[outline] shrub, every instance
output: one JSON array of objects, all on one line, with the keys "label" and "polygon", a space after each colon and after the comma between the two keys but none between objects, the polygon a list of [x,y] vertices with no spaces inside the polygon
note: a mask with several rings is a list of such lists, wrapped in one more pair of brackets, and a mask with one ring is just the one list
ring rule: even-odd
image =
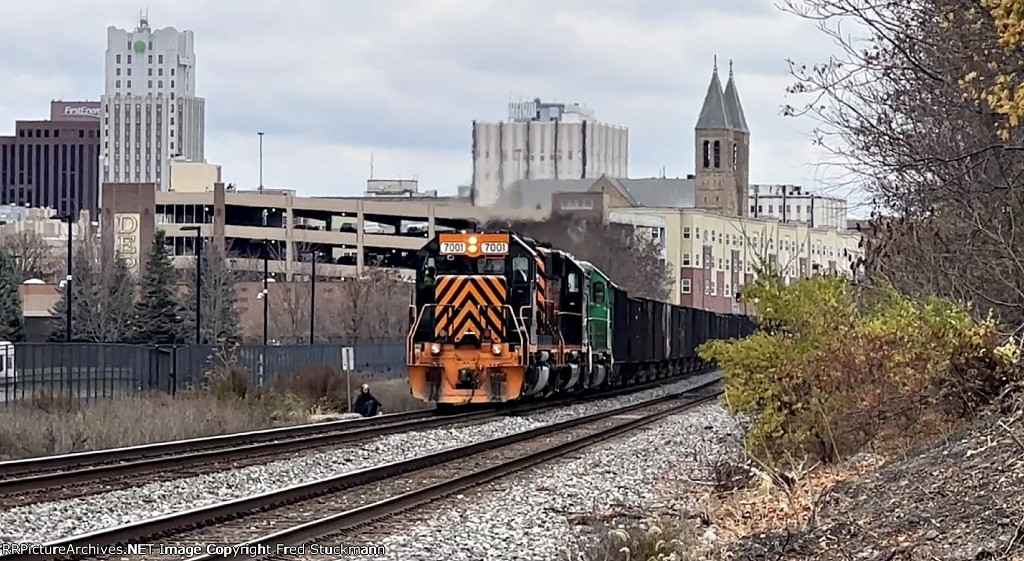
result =
[{"label": "shrub", "polygon": [[959,403],[961,413],[990,400],[1017,374],[1012,354],[999,349],[994,321],[975,322],[967,309],[938,298],[911,299],[888,287],[863,288],[851,285],[843,276],[813,276],[786,287],[776,274],[767,273],[743,293],[757,304],[762,331],[742,340],[707,342],[699,351],[703,358],[716,361],[725,373],[725,401],[730,410],[747,414],[752,421],[746,444],[753,451],[763,452],[773,464],[782,456],[799,457],[812,452],[829,461],[854,453],[883,433],[911,431],[936,404]]},{"label": "shrub", "polygon": [[652,517],[641,521],[628,524],[615,524],[614,520],[595,525],[599,534],[587,544],[579,558],[588,561],[667,561],[671,560],[682,561],[704,558],[709,549],[700,538],[700,528],[692,521],[679,521],[669,518]]},{"label": "shrub", "polygon": [[246,399],[250,394],[252,389],[251,378],[247,370],[235,364],[228,364],[221,368],[208,372],[207,377],[210,391],[217,399]]}]

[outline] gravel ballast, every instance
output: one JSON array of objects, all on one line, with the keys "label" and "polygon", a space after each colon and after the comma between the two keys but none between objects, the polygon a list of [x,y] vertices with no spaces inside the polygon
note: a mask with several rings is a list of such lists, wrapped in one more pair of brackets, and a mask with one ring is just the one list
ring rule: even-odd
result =
[{"label": "gravel ballast", "polygon": [[646,428],[584,450],[572,459],[557,460],[523,472],[513,478],[489,484],[458,498],[450,498],[431,508],[434,512],[417,512],[413,524],[394,519],[395,533],[383,536],[374,535],[375,545],[385,546],[387,555],[375,559],[428,560],[432,559],[467,560],[518,560],[577,559],[580,532],[572,520],[591,518],[594,514],[627,513],[635,516],[667,511],[665,495],[657,492],[658,485],[670,482],[673,497],[686,496],[688,483],[694,497],[701,490],[690,478],[697,479],[699,457],[695,451],[712,456],[718,454],[717,448],[734,439],[740,433],[736,423],[718,404],[706,404],[692,410],[669,417]]},{"label": "gravel ballast", "polygon": [[[245,497],[371,467],[528,430],[541,426],[628,405],[705,383],[718,374],[711,373],[687,380],[633,394],[521,417],[510,417],[483,424],[457,428],[444,428],[384,436],[357,446],[348,445],[334,450],[313,452],[266,464],[157,483],[79,498],[28,505],[0,512],[0,542],[44,543],[111,527]],[[623,465],[629,465],[629,454],[623,456]],[[610,475],[611,480],[624,480]]]}]

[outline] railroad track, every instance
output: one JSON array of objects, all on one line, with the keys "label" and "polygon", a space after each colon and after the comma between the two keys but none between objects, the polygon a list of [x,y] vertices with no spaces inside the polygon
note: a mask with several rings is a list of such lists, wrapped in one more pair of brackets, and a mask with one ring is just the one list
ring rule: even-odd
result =
[{"label": "railroad track", "polygon": [[166,481],[171,471],[176,479],[217,470],[220,465],[229,461],[234,468],[265,462],[268,457],[355,441],[375,436],[463,423],[483,422],[495,415],[495,411],[479,411],[441,416],[428,410],[394,414],[349,421],[338,421],[152,444],[134,447],[56,456],[50,456],[0,463],[0,503],[5,509],[46,500],[59,500],[145,484],[151,481]]},{"label": "railroad track", "polygon": [[383,435],[448,426],[482,423],[504,415],[519,415],[591,400],[608,398],[678,381],[679,377],[637,386],[558,400],[529,402],[511,407],[443,413],[433,410],[399,413],[370,418],[303,425],[97,451],[0,462],[0,510],[46,501],[61,500],[219,471],[263,463],[274,457],[298,451],[308,451]]},{"label": "railroad track", "polygon": [[[1,561],[37,559],[79,559],[100,560],[119,559],[134,553],[149,559],[181,559],[183,551],[193,556],[193,561],[209,561],[234,558],[227,547],[219,551],[204,550],[207,544],[243,545],[241,557],[248,557],[261,546],[262,558],[279,554],[278,545],[297,545],[319,537],[318,543],[329,545],[352,530],[381,521],[427,503],[569,453],[641,427],[716,397],[720,392],[716,379],[691,390],[498,438],[241,499],[121,526],[46,544],[46,550],[0,557]],[[69,552],[84,546],[94,547],[87,556],[53,555],[55,551]],[[97,548],[113,546],[120,548],[107,555],[96,555]],[[306,555],[295,554],[273,559],[307,559]]]}]

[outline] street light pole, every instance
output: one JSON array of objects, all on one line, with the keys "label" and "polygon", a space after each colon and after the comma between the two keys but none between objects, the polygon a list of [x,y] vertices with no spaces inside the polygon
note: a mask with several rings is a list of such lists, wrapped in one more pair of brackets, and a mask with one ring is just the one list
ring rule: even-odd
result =
[{"label": "street light pole", "polygon": [[310,345],[315,344],[315,317],[316,275],[317,253],[314,251],[312,254],[311,268],[311,290],[310,319]]},{"label": "street light pole", "polygon": [[67,260],[66,294],[67,294],[66,333],[66,342],[70,343],[72,340],[72,304],[73,300],[72,283],[73,251],[72,247],[73,243],[73,235],[72,230],[73,222],[72,217],[69,213],[67,216],[68,229]]},{"label": "street light pole", "polygon": [[196,328],[196,345],[202,345],[201,326],[201,265],[203,239],[201,233],[201,226],[186,226],[181,228],[184,231],[196,231],[196,237],[195,245],[196,253],[196,280],[195,284],[196,298],[195,302],[196,308],[195,316]]},{"label": "street light pole", "polygon": [[67,236],[67,253],[66,260],[67,274],[65,280],[65,297],[67,305],[66,316],[66,342],[70,343],[73,337],[72,328],[72,308],[73,301],[72,282],[73,252],[73,215],[69,213],[63,215],[53,216],[52,219],[63,221],[66,220],[68,225]]},{"label": "street light pole", "polygon": [[307,251],[311,257],[310,294],[310,317],[309,340],[309,344],[311,345],[315,344],[315,314],[316,306],[315,302],[316,290],[316,276],[317,252],[314,250]]},{"label": "street light pole", "polygon": [[262,194],[263,190],[263,140],[264,132],[258,132],[259,140],[259,193]]},{"label": "street light pole", "polygon": [[269,307],[268,276],[269,278],[269,243],[265,244],[264,257],[264,268],[263,291],[263,345],[266,346],[268,342],[268,329]]}]

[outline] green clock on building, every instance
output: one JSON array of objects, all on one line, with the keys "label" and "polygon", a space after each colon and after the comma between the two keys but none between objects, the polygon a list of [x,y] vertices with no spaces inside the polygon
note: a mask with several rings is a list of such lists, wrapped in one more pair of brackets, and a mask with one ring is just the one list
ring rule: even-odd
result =
[{"label": "green clock on building", "polygon": [[139,54],[145,53],[147,47],[146,42],[139,40],[134,43],[134,51]]}]

